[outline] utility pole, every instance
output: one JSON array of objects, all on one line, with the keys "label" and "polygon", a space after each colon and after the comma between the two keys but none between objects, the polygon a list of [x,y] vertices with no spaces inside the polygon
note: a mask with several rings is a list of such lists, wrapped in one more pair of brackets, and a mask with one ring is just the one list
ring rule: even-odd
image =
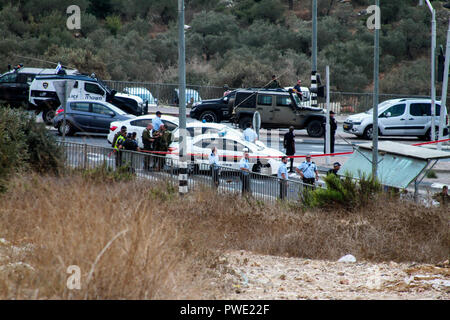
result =
[{"label": "utility pole", "polygon": [[[326,98],[326,114],[327,112],[326,121],[326,133],[325,131],[326,137],[326,144],[325,148],[326,154],[330,154],[330,140],[331,136],[330,127],[330,97],[329,93],[330,77],[330,73],[328,64],[326,67],[326,91],[327,89]],[[327,166],[329,164],[330,156],[326,156],[326,162]]]},{"label": "utility pole", "polygon": [[[372,169],[372,175],[374,179],[377,178],[378,154],[378,120],[379,84],[379,27],[375,26],[374,39],[374,85],[373,108],[373,127],[372,125],[373,132],[373,136]],[[380,8],[380,1],[376,0],[376,4],[377,8]]]},{"label": "utility pole", "polygon": [[318,102],[317,99],[317,62],[317,0],[312,0],[312,56],[312,61],[311,84],[311,91],[316,91],[311,93],[311,106],[317,107]]},{"label": "utility pole", "polygon": [[[447,90],[448,86],[449,71],[450,59],[450,17],[449,19],[449,25],[447,33],[447,38],[445,58],[445,62],[443,80],[441,100],[441,104],[439,124],[439,140],[443,140],[443,133],[445,121],[445,115],[444,113],[446,109]],[[440,141],[438,144],[438,150],[442,150],[442,144]]]},{"label": "utility pole", "polygon": [[432,15],[432,20],[431,24],[432,28],[431,51],[431,140],[434,141],[436,136],[435,131],[435,119],[436,113],[435,102],[436,98],[435,81],[435,66],[436,68],[435,59],[436,37],[436,23],[435,10],[431,4],[429,0],[426,0],[427,5]]},{"label": "utility pole", "polygon": [[185,47],[184,24],[184,0],[178,0],[179,30],[179,39],[178,43],[179,55],[178,67],[179,75],[179,192],[182,196],[188,192],[188,188],[186,146],[186,97],[185,99],[186,89],[185,64]]}]

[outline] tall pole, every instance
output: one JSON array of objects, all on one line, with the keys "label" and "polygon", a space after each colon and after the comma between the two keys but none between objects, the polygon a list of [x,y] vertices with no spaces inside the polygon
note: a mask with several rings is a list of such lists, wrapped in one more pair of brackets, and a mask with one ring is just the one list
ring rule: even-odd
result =
[{"label": "tall pole", "polygon": [[[311,89],[317,89],[317,75],[316,77],[317,71],[317,0],[312,0],[312,56],[312,61],[311,84]],[[313,106],[317,106],[317,95],[315,92],[311,92],[311,105]]]},{"label": "tall pole", "polygon": [[186,91],[185,64],[185,56],[184,17],[184,0],[178,0],[179,28],[179,39],[178,43],[179,55],[178,67],[179,75],[179,192],[182,196],[188,192],[188,188],[186,146],[186,101],[185,97]]},{"label": "tall pole", "polygon": [[[373,142],[372,165],[372,174],[373,178],[377,178],[378,153],[378,104],[379,98],[378,100],[379,90],[379,28],[375,27],[374,40],[374,85],[373,108]],[[378,9],[380,5],[379,0],[376,0],[376,5]]]},{"label": "tall pole", "polygon": [[432,15],[432,20],[431,24],[432,28],[431,49],[431,141],[435,140],[436,135],[435,134],[435,119],[436,113],[435,102],[436,98],[435,81],[435,59],[436,37],[436,23],[435,10],[431,4],[429,0],[426,0],[426,2]]},{"label": "tall pole", "polygon": [[[326,123],[326,154],[330,154],[330,140],[331,136],[330,127],[330,101],[329,90],[330,76],[329,71],[329,67],[327,64],[326,69],[326,88],[327,92],[326,97],[326,106],[327,110]],[[326,158],[326,163],[328,166],[330,158],[328,155]]]},{"label": "tall pole", "polygon": [[[448,84],[449,71],[450,59],[450,17],[449,19],[449,25],[447,33],[447,41],[446,46],[445,61],[442,90],[441,101],[440,117],[439,122],[439,140],[443,140],[443,133],[445,122],[445,115],[447,94]],[[442,150],[442,145],[440,141],[438,144],[438,150]]]}]

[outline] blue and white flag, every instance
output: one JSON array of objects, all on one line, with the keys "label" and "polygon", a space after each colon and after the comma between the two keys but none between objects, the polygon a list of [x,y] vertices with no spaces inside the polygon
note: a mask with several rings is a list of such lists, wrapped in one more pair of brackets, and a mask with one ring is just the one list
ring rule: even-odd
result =
[{"label": "blue and white flag", "polygon": [[58,74],[62,67],[60,62],[59,62],[55,70],[55,73]]}]

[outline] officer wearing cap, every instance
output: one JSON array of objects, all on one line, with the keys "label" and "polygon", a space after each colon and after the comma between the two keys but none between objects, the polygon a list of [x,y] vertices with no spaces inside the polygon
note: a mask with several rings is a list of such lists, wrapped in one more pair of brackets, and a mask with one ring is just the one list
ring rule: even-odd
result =
[{"label": "officer wearing cap", "polygon": [[303,182],[306,184],[314,186],[315,185],[315,181],[319,179],[317,167],[315,163],[311,161],[311,154],[307,154],[306,156],[306,160],[299,165],[296,169],[296,171],[301,177]]},{"label": "officer wearing cap", "polygon": [[328,170],[327,175],[329,174],[333,174],[337,176],[338,171],[340,170],[341,164],[339,162],[335,162],[333,165],[333,169]]},{"label": "officer wearing cap", "polygon": [[241,171],[242,188],[242,192],[243,194],[249,192],[250,192],[250,169],[249,156],[249,152],[248,148],[244,148],[244,155],[240,162],[239,166]]}]

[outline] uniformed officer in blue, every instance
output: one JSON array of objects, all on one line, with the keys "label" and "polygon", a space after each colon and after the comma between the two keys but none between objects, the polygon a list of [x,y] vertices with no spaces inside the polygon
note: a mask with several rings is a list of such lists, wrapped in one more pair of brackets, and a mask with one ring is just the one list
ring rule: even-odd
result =
[{"label": "uniformed officer in blue", "polygon": [[248,148],[244,148],[244,155],[242,159],[240,161],[240,165],[239,165],[241,172],[242,188],[242,192],[243,194],[249,192],[250,192],[250,169],[249,156],[249,152]]},{"label": "uniformed officer in blue", "polygon": [[213,146],[212,151],[208,158],[209,158],[209,162],[211,170],[211,173],[213,184],[216,187],[220,186],[219,185],[219,162],[217,154],[217,148]]},{"label": "uniformed officer in blue", "polygon": [[280,186],[280,199],[284,199],[286,197],[287,193],[288,173],[287,166],[288,158],[284,155],[281,159],[282,164],[279,167],[277,176],[279,180]]},{"label": "uniformed officer in blue", "polygon": [[317,167],[315,163],[311,161],[311,154],[307,154],[306,156],[306,160],[299,165],[296,169],[296,171],[301,177],[303,182],[314,187],[315,185],[315,181],[319,179],[319,177]]},{"label": "uniformed officer in blue", "polygon": [[152,119],[152,124],[155,131],[159,130],[161,126],[161,124],[164,124],[161,118],[162,113],[159,111],[156,112],[156,117]]},{"label": "uniformed officer in blue", "polygon": [[245,130],[243,132],[243,136],[244,140],[250,142],[255,143],[255,142],[258,138],[257,134],[256,133],[252,128],[252,125],[249,123],[248,123]]}]

